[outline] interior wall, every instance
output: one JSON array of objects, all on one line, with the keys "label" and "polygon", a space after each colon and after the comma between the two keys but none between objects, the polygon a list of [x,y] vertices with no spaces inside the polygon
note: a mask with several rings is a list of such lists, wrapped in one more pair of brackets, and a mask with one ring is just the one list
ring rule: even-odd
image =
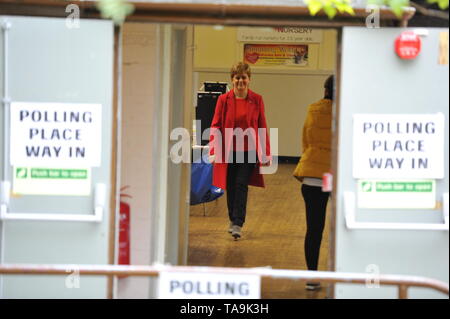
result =
[{"label": "interior wall", "polygon": [[[250,88],[263,96],[268,127],[278,129],[279,143],[278,148],[280,156],[300,156],[302,147],[301,138],[301,131],[305,118],[308,105],[323,97],[323,83],[329,75],[334,73],[336,59],[337,31],[324,29],[321,43],[309,43],[309,59],[308,66],[298,67],[280,66],[276,67],[256,66],[251,67],[252,73]],[[220,28],[209,26],[195,26],[194,31],[195,48],[194,53],[194,88],[199,89],[205,81],[213,81],[228,82],[231,89],[231,84],[229,72],[232,65],[243,60],[243,43],[237,40],[237,27],[231,27]]]},{"label": "interior wall", "polygon": [[[190,182],[191,168],[189,164],[180,164],[183,166],[181,174],[181,180],[186,182],[180,184],[180,191],[181,197],[179,211],[179,222],[178,265],[187,265],[188,255],[189,226],[190,200]],[[185,53],[184,70],[184,90],[183,95],[184,99],[183,108],[183,127],[189,130],[190,136],[192,136],[191,124],[192,122],[193,112],[192,108],[193,98],[192,92],[193,92],[192,76],[193,72],[194,32],[194,26],[190,25],[185,28],[185,35],[186,39],[184,49]],[[187,142],[191,145],[191,139]]]},{"label": "interior wall", "polygon": [[[152,136],[152,124],[154,111],[156,106],[154,101],[156,81],[155,63],[157,56],[156,50],[157,36],[157,26],[152,24],[134,23],[125,23],[123,27],[122,96],[122,119],[121,142],[122,146],[121,159],[121,186],[130,185],[126,193],[133,197],[123,199],[130,204],[131,209],[130,220],[130,253],[132,265],[149,265],[151,261],[150,233],[151,225],[150,215],[151,207],[151,195],[152,189],[151,180],[152,154],[151,146]],[[149,298],[149,279],[142,277],[126,277],[118,279],[117,298]]]},{"label": "interior wall", "polygon": [[[165,231],[166,247],[164,262],[169,263],[174,265],[185,264],[187,259],[187,232],[189,209],[186,198],[189,194],[186,188],[190,179],[188,172],[189,165],[185,163],[176,163],[169,159],[167,170],[168,196],[167,195],[166,222],[167,227]],[[170,58],[165,60],[164,63],[169,63],[171,67],[169,83],[169,94],[170,98],[169,109],[169,128],[168,136],[177,129],[186,127],[185,117],[188,109],[185,106],[186,69],[189,64],[186,48],[186,44],[188,31],[185,26],[175,26],[171,25],[171,39]],[[169,140],[169,151],[180,141],[179,139],[173,140]],[[189,144],[189,140],[185,140]]]}]

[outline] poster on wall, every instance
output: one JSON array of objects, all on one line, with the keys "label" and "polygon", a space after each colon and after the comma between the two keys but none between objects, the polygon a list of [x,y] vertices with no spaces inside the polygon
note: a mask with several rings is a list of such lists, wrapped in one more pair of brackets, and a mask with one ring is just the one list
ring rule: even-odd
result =
[{"label": "poster on wall", "polygon": [[295,66],[293,67],[302,66],[308,66],[308,45],[303,44],[301,45],[271,44],[244,44],[244,61],[250,65],[261,66]]}]

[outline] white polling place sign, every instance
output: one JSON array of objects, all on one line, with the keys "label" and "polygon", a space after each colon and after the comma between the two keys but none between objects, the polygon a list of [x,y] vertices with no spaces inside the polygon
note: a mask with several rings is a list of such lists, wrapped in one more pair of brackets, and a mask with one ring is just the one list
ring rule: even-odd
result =
[{"label": "white polling place sign", "polygon": [[427,208],[434,209],[436,205],[436,186],[435,179],[444,177],[444,133],[445,117],[441,112],[436,114],[355,114],[353,118],[353,177],[358,178],[358,208],[367,208],[418,209]]},{"label": "white polling place sign", "polygon": [[445,117],[442,113],[434,114],[353,114],[353,178],[398,178],[417,179],[444,178],[444,129]]},{"label": "white polling place sign", "polygon": [[256,275],[240,275],[217,273],[199,273],[177,272],[160,272],[159,281],[158,297],[162,299],[260,299],[260,276]]},{"label": "white polling place sign", "polygon": [[88,196],[91,191],[91,167],[100,167],[102,138],[101,134],[102,104],[16,102],[11,103],[10,120],[11,129],[10,138],[10,161],[13,168],[13,194],[42,195],[61,195]]},{"label": "white polling place sign", "polygon": [[101,104],[50,103],[20,102],[12,102],[10,116],[11,129],[10,142],[11,147],[10,154],[10,161],[12,166],[41,166],[58,168],[63,167],[99,167],[101,160]]}]

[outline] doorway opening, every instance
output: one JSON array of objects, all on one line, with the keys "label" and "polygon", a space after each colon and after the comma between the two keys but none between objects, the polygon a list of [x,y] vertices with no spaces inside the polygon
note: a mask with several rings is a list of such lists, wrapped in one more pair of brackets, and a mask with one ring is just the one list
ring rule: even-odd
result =
[{"label": "doorway opening", "polygon": [[[227,231],[229,226],[226,194],[210,202],[190,206],[187,264],[193,266],[246,267],[271,267],[275,269],[307,269],[304,254],[304,239],[306,231],[305,205],[301,192],[301,184],[292,175],[301,154],[302,146],[302,129],[309,104],[323,98],[323,85],[328,75],[336,74],[338,30],[333,29],[231,27],[193,26],[193,88],[198,90],[203,87],[205,82],[225,82],[231,90],[230,67],[237,62],[246,60],[252,68],[250,89],[263,96],[268,128],[277,132],[271,138],[272,153],[276,156],[274,173],[264,175],[266,188],[249,186],[246,221],[243,229],[243,237],[236,243]],[[262,283],[262,298],[324,298],[327,290],[323,288],[320,293],[312,294],[305,291],[304,284],[285,280],[274,280],[264,279]],[[328,203],[326,223],[323,236],[319,261],[319,270],[329,270],[329,224],[332,204],[330,199]],[[307,58],[301,63],[296,63],[293,51],[299,48],[307,49]],[[250,59],[251,50],[260,52],[258,60]],[[195,95],[191,116],[195,121]],[[194,130],[199,135],[204,127]]]},{"label": "doorway opening", "polygon": [[[302,128],[308,106],[323,97],[323,83],[330,74],[336,74],[338,29],[301,28],[314,33],[312,38],[291,42],[239,41],[238,36],[239,27],[220,27],[193,25],[167,25],[135,22],[125,24],[122,30],[122,66],[123,70],[121,138],[121,186],[129,185],[131,212],[131,264],[151,264],[156,261],[178,265],[238,267],[271,267],[277,269],[306,269],[303,245],[305,233],[305,208],[301,192],[301,185],[292,175],[301,153]],[[279,137],[271,142],[272,154],[276,156],[276,172],[264,176],[266,188],[249,187],[246,222],[243,229],[243,238],[236,243],[227,232],[228,224],[226,194],[217,200],[205,204],[189,205],[190,163],[177,164],[164,153],[181,140],[170,140],[170,133],[176,128],[183,128],[190,132],[190,144],[194,144],[192,131],[196,115],[196,94],[206,81],[226,82],[231,89],[230,66],[244,59],[246,44],[261,48],[275,44],[279,50],[300,46],[308,49],[308,60],[296,66],[292,55],[292,64],[264,65],[253,64],[250,89],[263,96],[268,127]],[[323,288],[319,293],[308,295],[304,288],[304,283],[263,279],[262,291],[270,292],[262,298],[324,298],[327,292]],[[116,296],[124,298],[152,295],[151,280],[131,277],[118,279]],[[329,199],[318,270],[329,270],[330,222],[332,203]],[[254,28],[245,28],[247,32],[263,32],[270,28]],[[300,29],[290,28],[294,32]]]}]

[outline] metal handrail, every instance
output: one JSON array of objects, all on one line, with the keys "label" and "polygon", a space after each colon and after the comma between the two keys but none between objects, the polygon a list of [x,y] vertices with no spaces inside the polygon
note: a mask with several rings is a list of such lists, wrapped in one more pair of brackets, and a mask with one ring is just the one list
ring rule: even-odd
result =
[{"label": "metal handrail", "polygon": [[398,275],[378,275],[362,273],[343,273],[323,271],[289,270],[266,268],[236,268],[214,267],[182,266],[158,265],[149,266],[119,265],[74,265],[42,264],[38,265],[34,264],[0,264],[0,274],[5,274],[12,275],[16,274],[33,275],[39,274],[52,275],[66,275],[75,271],[80,275],[130,276],[142,276],[157,277],[162,272],[209,273],[235,275],[257,275],[263,277],[306,280],[312,282],[345,283],[355,283],[364,284],[376,282],[381,285],[398,285],[398,295],[399,300],[408,298],[408,287],[422,287],[434,289],[445,294],[449,295],[449,285],[439,280],[416,276]]}]

